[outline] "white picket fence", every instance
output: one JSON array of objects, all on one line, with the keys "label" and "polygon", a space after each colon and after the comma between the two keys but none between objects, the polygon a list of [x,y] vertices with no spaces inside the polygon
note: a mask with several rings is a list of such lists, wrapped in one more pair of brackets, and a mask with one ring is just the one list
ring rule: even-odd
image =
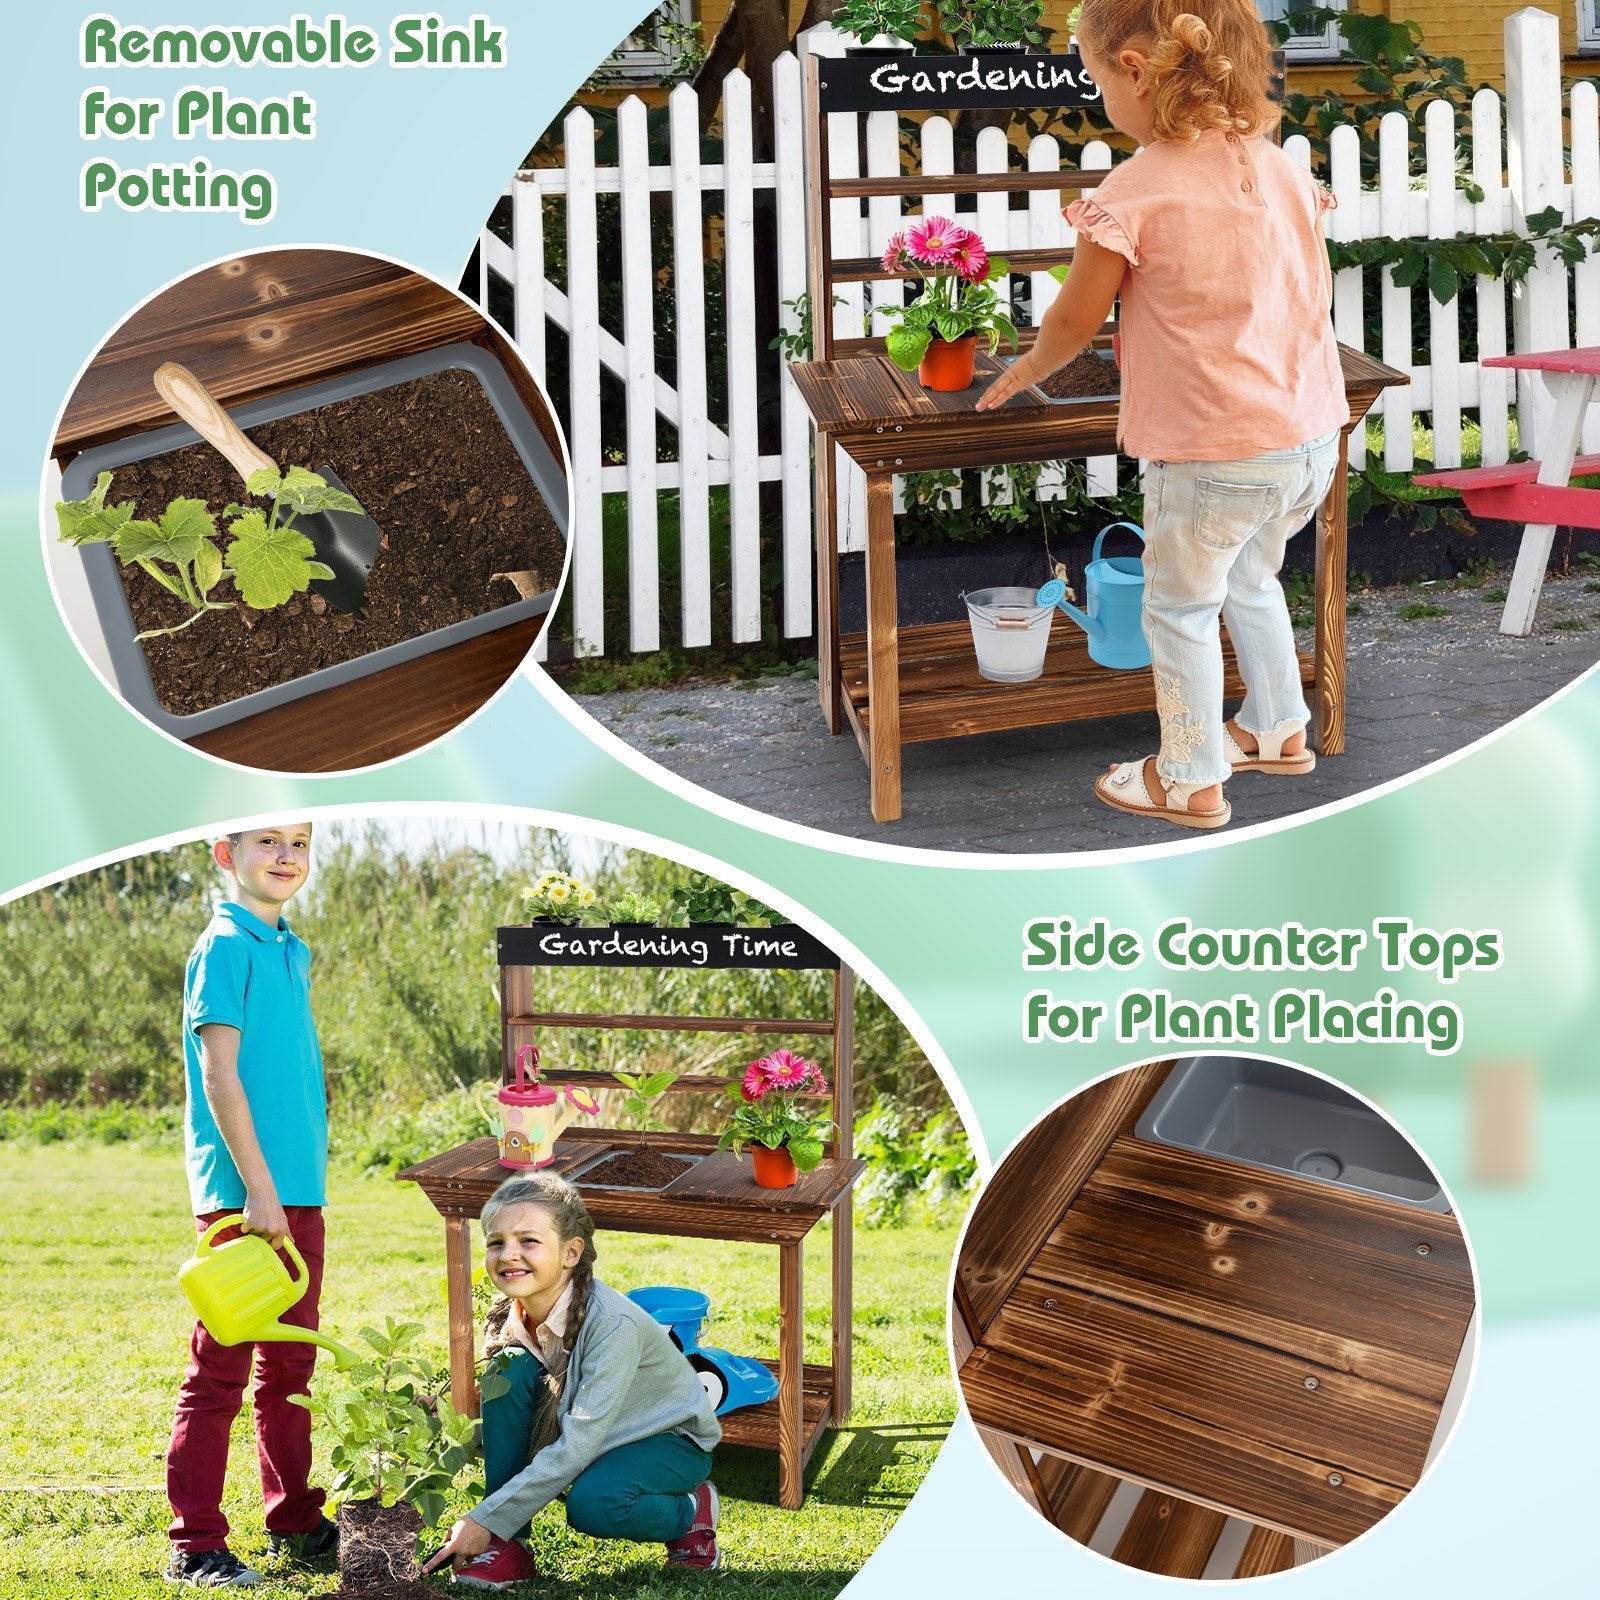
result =
[{"label": "white picket fence", "polygon": [[[787,55],[774,65],[775,160],[754,162],[749,81],[738,71],[724,81],[721,164],[702,164],[695,95],[686,85],[671,93],[669,162],[651,165],[644,103],[630,97],[618,110],[618,165],[595,164],[593,119],[579,108],[565,122],[565,166],[520,170],[511,189],[512,243],[485,229],[481,239],[480,298],[487,306],[491,273],[513,289],[515,340],[544,382],[548,327],[567,334],[573,497],[571,591],[576,652],[603,655],[605,590],[624,576],[603,570],[602,497],[627,496],[628,650],[660,648],[658,493],[677,493],[682,645],[712,642],[712,540],[730,540],[731,639],[751,642],[762,635],[758,490],[763,482],[782,483],[783,633],[800,637],[812,629],[812,520],[809,425],[791,382],[782,382],[779,452],[761,455],[757,435],[756,281],[752,222],[757,192],[775,191],[778,299],[789,302],[806,291],[800,63]],[[1362,188],[1355,129],[1336,129],[1331,144],[1329,236],[1337,241],[1520,231],[1524,217],[1556,204],[1568,220],[1600,215],[1600,119],[1595,84],[1579,81],[1570,94],[1570,150],[1564,149],[1557,18],[1526,9],[1506,21],[1508,97],[1480,90],[1471,111],[1477,202],[1456,185],[1454,111],[1443,101],[1427,107],[1420,152],[1399,113],[1383,119],[1378,187]],[[1378,296],[1383,338],[1372,354],[1411,377],[1383,397],[1385,467],[1402,472],[1412,466],[1412,417],[1431,421],[1436,466],[1460,465],[1463,414],[1473,412],[1482,428],[1484,464],[1505,462],[1516,417],[1521,447],[1535,453],[1550,407],[1538,380],[1480,366],[1479,357],[1505,353],[1506,294],[1511,292],[1515,350],[1600,344],[1600,254],[1571,271],[1548,253],[1516,290],[1482,277],[1447,305],[1393,283],[1389,270],[1336,274],[1333,315],[1339,339],[1360,347],[1366,296]],[[1006,195],[979,196],[969,214],[935,191],[922,205],[974,225],[994,251],[1072,243],[1053,194],[1029,194],[1026,209],[1009,209]],[[676,383],[656,371],[650,195],[671,194]],[[869,177],[900,172],[899,130],[893,113],[872,113],[860,141],[851,115],[830,130],[836,175],[851,176],[863,142]],[[841,257],[877,253],[902,220],[898,200],[834,201],[834,245]],[[623,460],[602,459],[602,370],[622,381],[625,397]],[[867,306],[894,303],[902,285],[853,286],[834,314],[841,334],[859,333]],[[950,122],[934,116],[921,129],[920,170],[934,176],[953,172]],[[565,207],[566,289],[548,280],[545,256],[546,206]],[[727,406],[721,417],[707,415],[707,354],[713,333],[726,338]],[[620,196],[620,259],[598,259],[597,195]],[[702,264],[715,247],[722,255],[725,327],[707,328]],[[865,521],[858,473],[847,472],[841,548],[857,548]],[[620,332],[600,326],[598,284],[620,281],[624,307]],[[978,171],[1002,170],[1010,154],[1003,133],[987,129],[978,142]],[[1047,136],[1028,148],[1030,170],[1060,170],[1063,156]],[[1057,288],[1046,273],[1031,274],[1031,316],[1040,316]],[[1462,359],[1461,315],[1470,297],[1477,311],[1478,347]],[[1092,492],[1115,488],[1115,458],[1090,463]],[[727,485],[727,528],[713,528],[709,489]],[[1427,318],[1426,363],[1412,362],[1415,312]],[[1108,167],[1111,150],[1095,142],[1082,153],[1084,170]],[[658,461],[661,422],[676,430],[676,459]],[[705,195],[722,197],[717,238],[704,222]],[[839,44],[826,27],[807,37],[808,47],[831,54]],[[1307,142],[1291,138],[1285,151],[1309,168]],[[1600,418],[1590,418],[1584,448],[1600,450]],[[1352,453],[1365,460],[1360,429]]]}]

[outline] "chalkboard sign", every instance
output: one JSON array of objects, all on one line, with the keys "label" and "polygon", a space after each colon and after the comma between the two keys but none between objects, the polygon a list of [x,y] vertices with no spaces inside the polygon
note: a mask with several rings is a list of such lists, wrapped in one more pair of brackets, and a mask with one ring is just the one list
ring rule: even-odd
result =
[{"label": "chalkboard sign", "polygon": [[746,928],[720,924],[697,924],[677,928],[619,925],[592,927],[535,924],[502,926],[496,932],[499,965],[730,968],[829,970],[840,967],[840,957],[799,926],[785,924]]},{"label": "chalkboard sign", "polygon": [[971,56],[927,55],[898,52],[876,56],[819,58],[819,108],[830,113],[940,109],[1002,109],[1080,106],[1099,103],[1100,96],[1077,53],[1042,56],[1013,51]]}]

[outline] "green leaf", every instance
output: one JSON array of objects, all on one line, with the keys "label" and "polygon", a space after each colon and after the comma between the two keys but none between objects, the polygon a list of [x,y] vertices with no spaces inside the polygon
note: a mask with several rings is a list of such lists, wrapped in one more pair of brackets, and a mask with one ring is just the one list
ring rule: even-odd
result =
[{"label": "green leaf", "polygon": [[309,538],[289,527],[269,527],[263,513],[254,510],[235,520],[228,529],[232,537],[227,553],[235,583],[247,605],[261,611],[285,604],[294,594],[306,591],[313,576],[315,547]]},{"label": "green leaf", "polygon": [[172,501],[156,525],[142,519],[127,522],[116,537],[115,547],[121,562],[155,560],[178,566],[194,561],[203,543],[216,535],[216,522],[203,499],[182,498]]},{"label": "green leaf", "polygon": [[1392,275],[1394,284],[1398,287],[1409,288],[1420,282],[1427,264],[1427,258],[1419,249],[1409,253],[1394,266]]},{"label": "green leaf", "polygon": [[823,1157],[825,1147],[820,1139],[790,1139],[788,1147],[798,1169],[802,1172],[810,1172],[819,1165]]},{"label": "green leaf", "polygon": [[1446,260],[1436,257],[1430,264],[1428,277],[1429,289],[1434,299],[1441,304],[1449,304],[1458,292],[1460,280],[1456,269]]},{"label": "green leaf", "polygon": [[87,543],[113,541],[122,527],[131,519],[135,508],[131,501],[107,507],[105,500],[112,481],[111,472],[100,472],[92,492],[82,500],[70,502],[57,502],[55,507],[60,540],[77,546]]},{"label": "green leaf", "polygon": [[334,511],[360,514],[364,511],[358,500],[347,492],[332,487],[317,473],[301,467],[289,467],[276,494],[279,506],[297,516],[322,511]]},{"label": "green leaf", "polygon": [[920,364],[931,342],[931,337],[927,329],[910,327],[903,323],[890,331],[886,337],[886,349],[890,359],[904,371],[915,371]]},{"label": "green leaf", "polygon": [[277,495],[283,478],[275,468],[263,468],[251,473],[246,480],[246,491],[254,497],[273,498]]},{"label": "green leaf", "polygon": [[221,551],[211,539],[205,539],[194,559],[193,572],[196,590],[204,597],[220,579],[224,569]]}]

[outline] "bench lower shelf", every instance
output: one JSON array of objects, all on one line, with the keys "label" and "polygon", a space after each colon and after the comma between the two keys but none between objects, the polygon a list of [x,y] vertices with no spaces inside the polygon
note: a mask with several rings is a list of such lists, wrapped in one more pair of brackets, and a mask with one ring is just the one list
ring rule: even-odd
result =
[{"label": "bench lower shelf", "polygon": [[[1149,669],[1118,670],[1101,667],[1089,657],[1085,635],[1071,625],[1053,627],[1042,676],[1024,683],[998,683],[979,676],[970,626],[965,621],[905,627],[898,631],[900,741],[910,743],[1156,710],[1154,683]],[[871,728],[866,634],[856,633],[840,637],[840,666],[843,706],[864,747]],[[1244,687],[1224,632],[1224,694],[1237,698]],[[1299,652],[1301,681],[1310,687],[1316,670],[1311,653]]]},{"label": "bench lower shelf", "polygon": [[[822,1435],[832,1423],[831,1406],[833,1371],[832,1366],[807,1364],[803,1369],[802,1398],[801,1462],[808,1462]],[[737,1410],[720,1418],[723,1444],[777,1451],[779,1447],[779,1400],[775,1398],[760,1406]],[[763,1362],[776,1375],[778,1370],[777,1362]]]}]

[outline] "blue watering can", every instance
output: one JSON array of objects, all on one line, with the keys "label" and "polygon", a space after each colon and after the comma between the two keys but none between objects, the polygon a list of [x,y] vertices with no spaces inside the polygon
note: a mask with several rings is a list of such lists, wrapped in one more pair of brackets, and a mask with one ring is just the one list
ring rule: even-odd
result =
[{"label": "blue watering can", "polygon": [[1135,669],[1151,666],[1151,657],[1141,624],[1144,583],[1142,561],[1137,557],[1101,557],[1102,546],[1107,534],[1115,528],[1127,528],[1144,540],[1142,528],[1130,522],[1116,522],[1103,527],[1095,539],[1091,560],[1085,569],[1087,614],[1066,601],[1066,584],[1060,579],[1052,579],[1037,590],[1036,604],[1057,607],[1081,627],[1088,637],[1088,653],[1095,662],[1113,669]]}]

